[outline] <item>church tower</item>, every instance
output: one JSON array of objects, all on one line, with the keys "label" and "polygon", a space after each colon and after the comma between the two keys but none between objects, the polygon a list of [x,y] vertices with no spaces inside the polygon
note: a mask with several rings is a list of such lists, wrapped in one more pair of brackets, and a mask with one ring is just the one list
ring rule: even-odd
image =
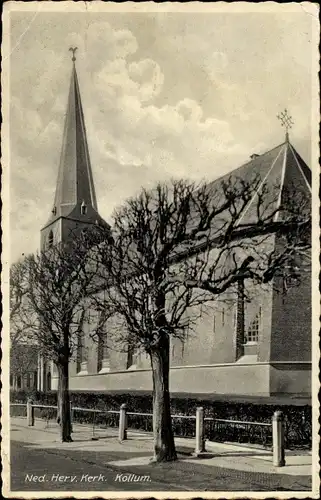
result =
[{"label": "church tower", "polygon": [[96,197],[87,141],[86,131],[75,61],[76,48],[71,48],[72,54],[72,67],[71,78],[65,123],[59,169],[56,189],[52,211],[48,221],[41,230],[41,250],[45,249],[60,241],[65,241],[90,225],[97,224],[109,227],[107,223],[102,219],[98,213]]},{"label": "church tower", "polygon": [[[41,250],[45,250],[60,242],[65,242],[74,237],[81,231],[95,224],[110,229],[109,225],[101,218],[98,212],[95,190],[89,154],[84,117],[75,62],[75,56],[76,48],[69,48],[72,52],[72,67],[71,78],[60,160],[55,196],[51,214],[47,222],[41,230]],[[53,364],[40,355],[38,361],[38,380],[37,384],[38,390],[46,391],[51,389],[51,380],[53,372]]]}]

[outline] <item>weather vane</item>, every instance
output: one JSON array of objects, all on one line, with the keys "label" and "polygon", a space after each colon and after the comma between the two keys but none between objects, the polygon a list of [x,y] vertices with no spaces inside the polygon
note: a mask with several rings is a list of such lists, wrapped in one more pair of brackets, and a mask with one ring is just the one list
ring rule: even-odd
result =
[{"label": "weather vane", "polygon": [[75,53],[78,49],[78,47],[70,47],[69,50],[70,51],[73,53],[72,60],[74,63],[76,60]]},{"label": "weather vane", "polygon": [[288,113],[288,111],[285,107],[284,111],[277,115],[277,117],[280,121],[281,122],[281,126],[284,126],[286,130],[286,139],[288,139],[288,132],[294,123],[291,116]]}]

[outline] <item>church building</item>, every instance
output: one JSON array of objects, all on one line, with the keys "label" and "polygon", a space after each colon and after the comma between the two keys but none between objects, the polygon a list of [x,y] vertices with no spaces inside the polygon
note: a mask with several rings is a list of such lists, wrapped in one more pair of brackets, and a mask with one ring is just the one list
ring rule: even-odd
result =
[{"label": "church building", "polygon": [[[286,294],[278,294],[273,287],[263,289],[249,300],[238,301],[233,307],[221,301],[213,309],[205,310],[198,322],[194,333],[187,337],[185,343],[175,338],[171,345],[171,364],[170,387],[172,393],[224,395],[234,397],[264,397],[311,398],[311,272],[307,271],[298,285],[290,288]],[[98,223],[107,225],[99,215],[87,141],[85,123],[74,56],[58,177],[52,212],[41,232],[41,245],[42,249],[69,238],[85,227]],[[69,386],[71,391],[150,391],[152,387],[152,377],[148,358],[144,354],[124,353],[104,348],[88,338],[71,364]],[[271,180],[279,185],[281,201],[287,189],[298,186],[311,197],[311,172],[290,141],[287,132],[285,141],[268,151],[249,157],[249,161],[237,169],[237,176],[247,178],[252,173],[259,172],[265,182]],[[57,389],[57,372],[52,363],[39,360],[38,373],[38,390]]]}]

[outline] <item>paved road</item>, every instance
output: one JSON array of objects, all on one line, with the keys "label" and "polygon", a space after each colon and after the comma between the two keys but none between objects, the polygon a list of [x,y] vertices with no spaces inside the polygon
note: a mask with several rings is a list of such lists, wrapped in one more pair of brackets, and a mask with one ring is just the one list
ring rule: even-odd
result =
[{"label": "paved road", "polygon": [[147,472],[144,475],[143,471],[136,473],[137,476],[146,476],[140,482],[129,481],[125,479],[131,475],[125,471],[111,468],[105,465],[100,465],[86,461],[80,458],[65,456],[52,450],[36,449],[28,448],[25,443],[11,442],[11,490],[16,491],[79,491],[131,491],[136,490],[143,491],[150,490],[167,491],[172,488],[178,490],[183,489],[174,485],[169,486],[165,483],[152,480]]},{"label": "paved road", "polygon": [[[265,491],[298,491],[311,489],[311,482],[309,477],[301,476],[291,476],[238,471],[203,465],[190,463],[183,459],[176,463],[172,463],[143,466],[128,466],[120,468],[105,463],[109,461],[117,459],[116,454],[111,458],[110,453],[92,452],[83,453],[79,450],[39,449],[31,447],[26,443],[12,441],[11,448],[11,491],[135,491]],[[142,480],[135,482],[131,474],[138,476],[148,476]],[[64,476],[65,480],[59,480],[57,476]]]}]

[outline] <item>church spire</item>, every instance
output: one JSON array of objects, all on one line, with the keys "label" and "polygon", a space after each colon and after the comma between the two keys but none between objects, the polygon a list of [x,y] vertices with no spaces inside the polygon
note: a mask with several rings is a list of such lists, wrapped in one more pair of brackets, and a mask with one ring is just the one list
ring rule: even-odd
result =
[{"label": "church spire", "polygon": [[[58,177],[54,202],[53,213],[56,217],[69,215],[75,210],[81,214],[81,207],[84,203],[88,208],[92,208],[97,212],[97,204],[88,147],[84,117],[75,62],[76,60],[75,53],[77,49],[71,47],[73,64],[71,78],[63,138]],[[74,217],[78,213],[73,213]]]},{"label": "church spire", "polygon": [[86,133],[84,118],[75,61],[76,47],[71,47],[72,57],[72,66],[71,77],[61,152],[58,176],[54,201],[50,217],[41,231],[41,245],[44,249],[58,241],[64,241],[91,225],[109,226],[98,214],[96,197]]}]

